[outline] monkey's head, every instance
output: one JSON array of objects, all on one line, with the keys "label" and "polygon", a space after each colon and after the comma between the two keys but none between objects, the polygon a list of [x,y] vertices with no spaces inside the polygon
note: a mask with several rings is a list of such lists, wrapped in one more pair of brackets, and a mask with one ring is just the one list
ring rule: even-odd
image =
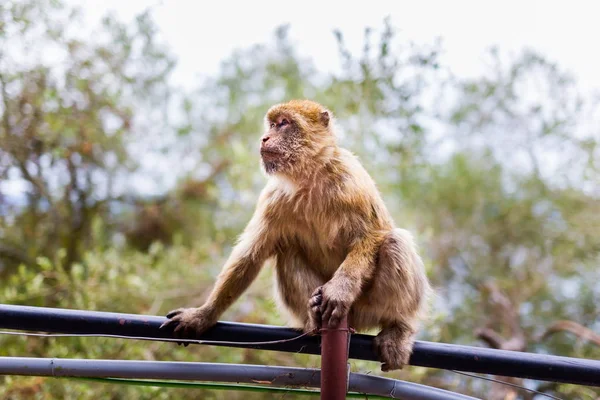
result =
[{"label": "monkey's head", "polygon": [[315,102],[307,100],[293,100],[286,103],[275,105],[269,109],[265,117],[266,133],[262,136],[260,149],[262,165],[266,174],[273,174],[278,173],[293,176],[306,169],[325,154],[324,150],[335,146],[335,136],[331,127],[331,113],[323,106]]}]

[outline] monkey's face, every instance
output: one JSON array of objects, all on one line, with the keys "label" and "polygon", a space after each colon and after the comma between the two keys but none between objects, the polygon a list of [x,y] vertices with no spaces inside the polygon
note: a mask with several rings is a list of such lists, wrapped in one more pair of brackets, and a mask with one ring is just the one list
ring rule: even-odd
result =
[{"label": "monkey's face", "polygon": [[263,168],[267,174],[280,173],[284,173],[292,168],[296,160],[302,151],[303,143],[301,132],[294,120],[290,116],[282,114],[268,121],[268,129],[261,139],[260,151]]},{"label": "monkey's face", "polygon": [[261,140],[261,155],[262,167],[267,174],[283,174],[289,177],[301,178],[312,171],[325,161],[324,149],[335,147],[335,137],[330,127],[330,113],[322,106],[315,102],[307,100],[293,100],[288,102],[272,106],[267,112],[265,119],[266,125],[266,131]]}]

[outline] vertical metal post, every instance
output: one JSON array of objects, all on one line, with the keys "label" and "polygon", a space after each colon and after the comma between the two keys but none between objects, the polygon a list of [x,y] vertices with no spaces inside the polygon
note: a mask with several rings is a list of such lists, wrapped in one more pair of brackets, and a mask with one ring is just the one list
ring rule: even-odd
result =
[{"label": "vertical metal post", "polygon": [[347,318],[344,317],[337,328],[331,329],[327,326],[323,326],[321,333],[321,400],[345,400],[348,387],[348,361],[349,339],[350,332],[348,328]]}]

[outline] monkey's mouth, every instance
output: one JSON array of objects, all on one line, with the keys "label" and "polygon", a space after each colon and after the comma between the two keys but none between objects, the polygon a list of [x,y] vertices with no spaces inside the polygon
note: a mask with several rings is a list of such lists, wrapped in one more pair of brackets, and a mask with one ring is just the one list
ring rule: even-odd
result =
[{"label": "monkey's mouth", "polygon": [[282,156],[282,152],[279,151],[272,148],[260,148],[260,153],[263,159],[268,160],[272,160],[280,158]]}]

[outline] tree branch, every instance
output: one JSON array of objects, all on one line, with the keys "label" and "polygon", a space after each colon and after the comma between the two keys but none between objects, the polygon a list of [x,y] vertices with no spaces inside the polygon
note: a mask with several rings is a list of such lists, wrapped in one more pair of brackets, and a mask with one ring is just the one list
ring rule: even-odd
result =
[{"label": "tree branch", "polygon": [[540,338],[541,341],[546,339],[555,333],[566,331],[572,333],[581,339],[591,342],[596,345],[600,346],[600,335],[578,323],[573,321],[567,320],[559,320],[551,324]]},{"label": "tree branch", "polygon": [[[520,324],[520,319],[515,307],[512,302],[492,281],[483,285],[482,289],[488,291],[490,304],[498,310],[501,321],[495,321],[509,327],[511,334],[510,338],[506,339],[493,329],[488,327],[475,329],[475,335],[491,347],[497,349],[516,351],[525,351],[527,343],[525,334]],[[493,383],[488,398],[491,400],[498,400],[515,399],[517,395],[517,391],[513,388],[508,387],[499,383]],[[523,381],[520,379],[497,376],[498,380],[520,385]],[[532,395],[522,395],[527,399],[531,399]]]},{"label": "tree branch", "polygon": [[478,338],[486,343],[490,347],[496,349],[501,349],[505,341],[503,337],[491,328],[480,328],[475,330],[475,334]]}]

